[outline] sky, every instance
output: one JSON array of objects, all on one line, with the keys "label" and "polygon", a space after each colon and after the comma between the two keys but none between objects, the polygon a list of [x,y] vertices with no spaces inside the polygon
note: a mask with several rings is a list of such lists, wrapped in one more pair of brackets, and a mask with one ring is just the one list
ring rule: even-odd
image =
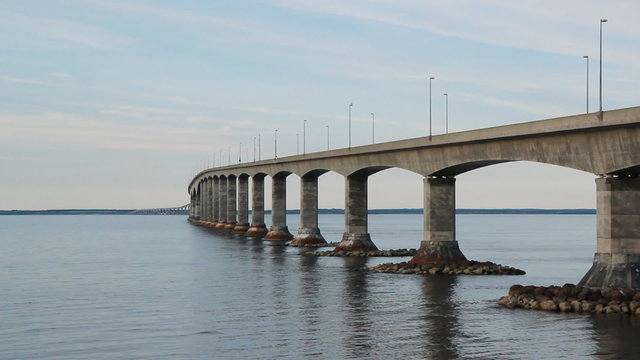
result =
[{"label": "sky", "polygon": [[[429,132],[429,76],[435,77],[431,84],[433,134],[445,132],[445,97],[448,93],[450,133],[581,113],[587,110],[587,60],[582,56],[589,55],[589,111],[598,109],[599,41],[600,18],[609,19],[603,26],[603,110],[637,106],[640,87],[640,1],[544,0],[455,0],[449,1],[413,0],[256,0],[252,1],[138,0],[0,0],[0,209],[103,208],[145,208],[178,206],[188,203],[187,184],[198,171],[233,159],[253,160],[254,138],[260,137],[260,158],[274,158],[274,130],[278,128],[278,157],[295,154],[302,145],[303,120],[307,120],[306,152],[326,150],[328,125],[331,149],[347,147],[348,105],[353,102],[353,145],[363,145],[372,142],[370,113],[374,113],[376,143],[425,135]],[[456,203],[460,208],[595,208],[595,175],[552,165],[520,162],[490,166],[457,176]],[[422,176],[404,170],[392,169],[370,176],[369,208],[422,207]],[[344,208],[344,179],[333,172],[320,177],[320,207]],[[288,208],[298,208],[299,179],[293,174],[288,181]]]}]

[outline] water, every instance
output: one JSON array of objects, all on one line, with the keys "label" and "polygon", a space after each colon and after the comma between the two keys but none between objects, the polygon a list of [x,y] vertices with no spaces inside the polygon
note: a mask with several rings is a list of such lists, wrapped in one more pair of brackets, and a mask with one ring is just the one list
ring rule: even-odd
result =
[{"label": "water", "polygon": [[[514,283],[543,285],[576,283],[589,268],[595,248],[595,216],[586,215],[459,215],[457,221],[459,245],[468,258],[495,262],[526,269],[526,276],[425,276],[367,273],[359,270],[362,266],[390,261],[386,258],[354,259],[309,256],[294,248],[265,245],[260,241],[237,238],[188,224],[183,216],[8,216],[0,217],[0,359],[446,359],[453,358],[530,359],[551,358],[635,359],[640,349],[640,325],[635,318],[616,315],[580,315],[505,309],[495,303]],[[381,249],[418,247],[422,220],[418,215],[370,215],[371,236]],[[343,227],[343,215],[320,216],[321,230],[329,242],[339,240]],[[287,218],[291,229],[297,229],[297,215]]]}]

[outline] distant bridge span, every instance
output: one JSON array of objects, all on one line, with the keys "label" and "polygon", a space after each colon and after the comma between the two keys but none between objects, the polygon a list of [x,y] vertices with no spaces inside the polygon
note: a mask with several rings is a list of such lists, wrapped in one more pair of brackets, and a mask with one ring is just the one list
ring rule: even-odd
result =
[{"label": "distant bridge span", "polygon": [[[305,245],[324,241],[317,224],[317,195],[318,177],[330,170],[345,176],[345,232],[339,249],[375,249],[367,230],[367,176],[394,166],[424,175],[424,236],[419,252],[411,261],[418,263],[466,261],[455,238],[455,176],[468,171],[499,163],[522,160],[552,164],[590,172],[596,175],[598,236],[594,266],[581,281],[581,285],[629,287],[640,289],[640,143],[640,107],[635,107],[476,130],[333,150],[207,169],[194,176],[187,188],[191,197],[190,219],[250,236],[265,236],[265,240],[293,239],[293,243]],[[297,173],[301,178],[301,221],[297,236],[293,238],[286,226],[286,176]],[[264,223],[264,176],[271,176],[273,180],[273,221],[269,232]],[[248,177],[253,179],[252,224],[248,222]]]},{"label": "distant bridge span", "polygon": [[131,215],[183,215],[189,213],[190,203],[182,206],[176,207],[163,208],[145,209],[138,209],[134,210],[129,213]]}]

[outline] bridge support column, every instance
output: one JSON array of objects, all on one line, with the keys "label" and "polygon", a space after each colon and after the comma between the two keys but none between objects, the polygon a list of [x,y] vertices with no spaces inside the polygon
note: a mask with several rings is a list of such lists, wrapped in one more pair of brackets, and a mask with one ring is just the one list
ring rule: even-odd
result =
[{"label": "bridge support column", "polygon": [[460,250],[455,237],[455,177],[425,177],[424,180],[424,236],[417,254],[409,261],[410,263],[426,265],[435,264],[464,264],[469,262]]},{"label": "bridge support column", "polygon": [[214,181],[211,177],[207,183],[207,203],[207,226],[210,227],[215,227],[213,211],[214,207],[214,198],[215,194],[214,187]]},{"label": "bridge support column", "polygon": [[272,186],[272,225],[268,233],[265,235],[264,240],[277,241],[286,241],[290,240],[294,237],[289,231],[286,225],[286,177],[288,175],[277,175],[273,177]]},{"label": "bridge support column", "polygon": [[192,192],[190,195],[190,201],[188,213],[188,220],[191,221],[189,222],[194,221],[195,213],[195,193]]},{"label": "bridge support column", "polygon": [[245,235],[250,237],[263,238],[268,232],[264,220],[264,175],[259,174],[252,177],[252,220],[251,225]]},{"label": "bridge support column", "polygon": [[224,230],[228,231],[232,231],[237,223],[237,208],[236,175],[229,175],[227,178],[227,221]]},{"label": "bridge support column", "polygon": [[209,200],[209,182],[208,180],[204,180],[202,184],[202,198],[201,205],[202,213],[200,217],[201,222],[200,220],[201,225],[206,226],[210,225],[209,224],[208,210]]},{"label": "bridge support column", "polygon": [[301,202],[300,207],[301,211],[300,220],[300,227],[296,236],[290,245],[300,246],[326,244],[326,240],[322,236],[318,227],[318,176],[312,175],[308,175],[301,178]]},{"label": "bridge support column", "polygon": [[239,234],[244,234],[248,231],[249,227],[248,218],[248,175],[239,175],[238,178],[238,222],[233,229],[233,232]]},{"label": "bridge support column", "polygon": [[219,217],[219,205],[220,201],[219,184],[220,182],[218,177],[214,177],[212,187],[212,212],[211,227],[216,227],[220,218]]},{"label": "bridge support column", "polygon": [[340,243],[336,247],[336,249],[355,251],[363,251],[378,250],[376,246],[372,241],[368,232],[368,189],[367,185],[368,175],[351,175],[346,177],[345,186],[345,232]]},{"label": "bridge support column", "polygon": [[224,229],[226,225],[227,217],[227,176],[220,176],[219,193],[219,201],[220,199],[219,208],[219,221],[216,226],[217,229]]},{"label": "bridge support column", "polygon": [[197,223],[198,222],[200,221],[201,209],[200,204],[201,206],[201,194],[202,190],[201,185],[199,185],[195,196],[195,209],[194,214],[195,212],[194,219]]},{"label": "bridge support column", "polygon": [[599,288],[619,288],[640,290],[640,178],[636,175],[632,177],[605,177],[596,179],[597,199],[597,249],[592,267],[582,279],[578,285]]}]

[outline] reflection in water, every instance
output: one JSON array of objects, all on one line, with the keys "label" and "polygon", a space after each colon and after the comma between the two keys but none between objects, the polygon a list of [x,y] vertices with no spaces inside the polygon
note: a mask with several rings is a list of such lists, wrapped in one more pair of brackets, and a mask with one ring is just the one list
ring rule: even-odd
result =
[{"label": "reflection in water", "polygon": [[370,308],[369,293],[367,286],[367,273],[360,269],[366,265],[366,258],[354,257],[344,257],[345,267],[349,269],[345,279],[345,286],[343,295],[343,299],[347,309],[345,316],[345,328],[348,332],[342,336],[346,346],[353,358],[367,358],[371,357],[372,344],[371,331],[373,326],[372,321],[369,317]]},{"label": "reflection in water", "polygon": [[423,318],[425,322],[424,331],[425,340],[424,342],[425,358],[440,359],[451,359],[459,357],[454,338],[458,330],[458,310],[453,297],[455,288],[458,280],[456,276],[441,275],[439,276],[425,276],[423,283],[422,290],[424,298],[424,302],[422,308],[425,314]]},{"label": "reflection in water", "polygon": [[300,287],[298,315],[302,340],[305,347],[312,347],[317,345],[321,326],[320,321],[320,317],[322,309],[321,296],[318,272],[316,268],[318,260],[318,257],[314,255],[303,255],[300,256],[299,268],[300,280]]},{"label": "reflection in water", "polygon": [[599,314],[595,315],[591,315],[594,333],[594,342],[598,347],[597,351],[594,355],[600,359],[628,359],[637,358],[640,353],[640,320],[633,316],[614,314]]},{"label": "reflection in water", "polygon": [[274,244],[268,247],[272,262],[272,268],[270,269],[271,289],[272,308],[271,319],[274,323],[273,335],[275,335],[275,346],[279,348],[284,349],[289,346],[289,340],[290,328],[289,317],[291,310],[289,295],[291,279],[286,275],[290,270],[288,267],[286,248],[281,244]]}]

